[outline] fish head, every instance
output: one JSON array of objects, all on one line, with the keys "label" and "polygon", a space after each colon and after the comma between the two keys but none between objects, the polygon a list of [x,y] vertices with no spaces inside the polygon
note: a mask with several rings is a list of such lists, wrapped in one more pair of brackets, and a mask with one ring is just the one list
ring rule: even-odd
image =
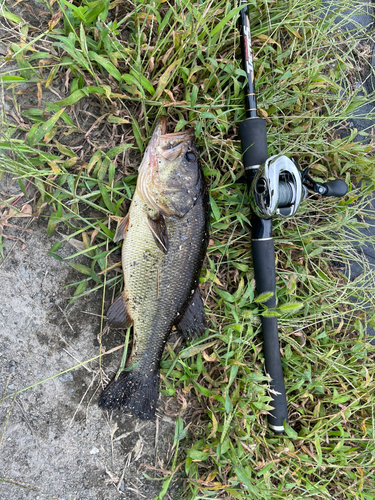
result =
[{"label": "fish head", "polygon": [[137,191],[143,201],[157,211],[162,212],[164,215],[182,217],[194,206],[202,191],[203,186],[202,175],[199,165],[199,158],[194,138],[194,131],[190,129],[179,132],[166,134],[166,122],[165,118],[159,121],[146,151],[144,159],[139,170],[139,176],[137,184]]}]

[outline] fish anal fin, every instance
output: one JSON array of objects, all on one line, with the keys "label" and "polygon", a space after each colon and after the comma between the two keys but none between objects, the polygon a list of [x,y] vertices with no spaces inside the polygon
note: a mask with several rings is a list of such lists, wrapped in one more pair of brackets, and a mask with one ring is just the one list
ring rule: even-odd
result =
[{"label": "fish anal fin", "polygon": [[117,328],[128,328],[132,325],[133,321],[130,315],[124,290],[115,300],[110,307],[107,313],[107,320],[110,327]]},{"label": "fish anal fin", "polygon": [[116,242],[121,241],[125,236],[128,228],[129,222],[129,214],[127,214],[121,221],[118,225],[113,241]]},{"label": "fish anal fin", "polygon": [[157,216],[152,218],[148,215],[148,224],[152,234],[155,242],[160,250],[162,250],[165,255],[168,252],[169,244],[168,232],[164,217],[160,211]]},{"label": "fish anal fin", "polygon": [[197,338],[203,334],[206,326],[206,321],[204,307],[198,286],[189,302],[187,307],[183,314],[177,318],[175,325],[178,331],[187,339]]}]

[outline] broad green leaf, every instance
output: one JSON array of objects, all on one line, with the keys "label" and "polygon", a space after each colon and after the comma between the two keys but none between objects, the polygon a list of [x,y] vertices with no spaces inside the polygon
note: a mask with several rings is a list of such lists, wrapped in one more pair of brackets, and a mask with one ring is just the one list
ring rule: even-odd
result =
[{"label": "broad green leaf", "polygon": [[165,15],[161,23],[159,24],[158,29],[158,36],[162,32],[164,28],[167,24],[173,12],[173,10],[171,6]]},{"label": "broad green leaf", "polygon": [[50,216],[48,220],[47,229],[47,235],[48,237],[52,236],[55,230],[57,224],[60,222],[63,215],[62,207],[61,203],[58,203],[57,211]]},{"label": "broad green leaf", "polygon": [[205,460],[209,457],[209,453],[205,453],[195,449],[191,449],[187,451],[187,456],[191,458],[195,461],[200,461]]},{"label": "broad green leaf", "polygon": [[62,100],[55,103],[56,104],[60,106],[66,106],[74,104],[84,97],[91,93],[96,93],[100,95],[105,95],[105,90],[100,87],[91,86],[89,87],[85,87],[74,92],[68,97]]},{"label": "broad green leaf", "polygon": [[351,397],[350,395],[339,395],[339,394],[336,389],[334,389],[334,393],[332,401],[333,404],[341,404],[345,403],[352,398]]},{"label": "broad green leaf", "polygon": [[100,183],[99,185],[99,189],[100,191],[104,202],[109,211],[114,214],[116,213],[116,205],[110,200],[110,196],[109,192],[106,187],[106,186]]},{"label": "broad green leaf", "polygon": [[122,143],[122,144],[109,150],[107,153],[105,153],[107,157],[111,159],[118,155],[122,153],[127,149],[131,148],[134,146],[132,144]]},{"label": "broad green leaf", "polygon": [[109,122],[107,123],[124,124],[129,124],[130,122],[129,120],[124,118],[118,117],[114,115],[109,115],[107,121]]},{"label": "broad green leaf", "polygon": [[90,268],[84,265],[77,263],[68,263],[71,267],[83,274],[88,275],[90,276],[91,274]]},{"label": "broad green leaf", "polygon": [[110,238],[112,240],[114,236],[115,233],[112,231],[100,221],[98,221],[98,223],[100,227],[106,236]]},{"label": "broad green leaf", "polygon": [[317,450],[318,456],[318,460],[317,465],[319,468],[322,464],[322,459],[323,459],[322,455],[322,451],[319,438],[316,438],[314,442],[316,450]]},{"label": "broad green leaf", "polygon": [[213,28],[211,32],[211,37],[212,37],[222,29],[234,16],[238,15],[238,13],[245,7],[242,5],[239,6],[233,9]]},{"label": "broad green leaf", "polygon": [[209,198],[211,209],[213,214],[216,221],[219,221],[221,216],[220,215],[220,211],[215,201],[211,195],[210,194]]},{"label": "broad green leaf", "polygon": [[214,288],[217,294],[226,301],[231,303],[235,302],[235,299],[230,293],[223,290],[218,289],[215,285]]},{"label": "broad green leaf", "polygon": [[93,261],[91,265],[90,271],[90,275],[93,280],[97,283],[102,283],[102,282],[98,275],[96,274],[95,269],[95,265],[96,261]]},{"label": "broad green leaf", "polygon": [[[93,8],[90,8],[85,16],[85,22],[86,24],[90,24],[99,17],[99,16],[105,9],[106,8],[105,3],[109,3],[102,0],[101,1],[96,3],[99,4]],[[108,13],[108,9],[107,7],[107,11]]]},{"label": "broad green leaf", "polygon": [[193,110],[196,104],[198,94],[199,90],[199,89],[197,85],[193,85],[191,92],[190,101],[191,107]]},{"label": "broad green leaf", "polygon": [[57,242],[53,245],[49,251],[49,252],[53,252],[57,251],[61,248],[62,244],[60,241],[58,242]]},{"label": "broad green leaf", "polygon": [[298,439],[299,437],[297,432],[289,426],[289,424],[284,421],[284,428],[286,433],[289,438],[294,439]]},{"label": "broad green leaf", "polygon": [[258,491],[254,487],[250,480],[251,475],[248,474],[243,468],[239,466],[235,466],[234,469],[237,475],[239,480],[243,482],[247,487],[251,493],[256,494],[255,498],[259,497],[258,496]]},{"label": "broad green leaf", "polygon": [[144,147],[144,142],[142,139],[140,130],[138,122],[132,116],[132,127],[133,131],[137,144],[138,148],[140,149],[141,153],[143,153],[145,146]]},{"label": "broad green leaf", "polygon": [[[22,179],[18,178],[18,183],[25,197],[27,197],[27,195],[26,190],[22,181]],[[1,180],[1,175],[0,178]]]},{"label": "broad green leaf", "polygon": [[9,83],[19,83],[27,81],[25,79],[25,78],[19,76],[11,75],[3,75],[5,76],[0,76],[0,81],[3,81]]},{"label": "broad green leaf", "polygon": [[185,359],[193,356],[212,346],[217,342],[215,340],[214,342],[210,342],[210,343],[197,346],[193,345],[181,351],[179,355],[181,359]]},{"label": "broad green leaf", "polygon": [[196,382],[194,382],[194,385],[197,392],[200,393],[209,398],[210,397],[211,397],[213,393],[209,390]]},{"label": "broad green leaf", "polygon": [[60,117],[64,112],[65,108],[60,109],[55,115],[42,125],[34,130],[30,130],[29,135],[28,133],[27,141],[30,146],[33,146],[42,140],[45,135],[52,129]]},{"label": "broad green leaf", "polygon": [[156,94],[155,93],[155,90],[151,83],[147,78],[131,69],[130,74],[133,75],[138,84],[139,85],[140,85],[145,89],[152,95]]},{"label": "broad green leaf", "polygon": [[86,288],[88,282],[84,281],[79,284],[74,293],[74,296],[77,296],[84,292]]},{"label": "broad green leaf", "polygon": [[229,393],[226,390],[225,395],[225,409],[226,413],[231,413],[229,412],[233,411],[233,406],[230,397]]},{"label": "broad green leaf", "polygon": [[61,262],[62,260],[63,262],[63,258],[57,254],[53,253],[54,252],[49,252],[49,256],[50,255],[57,260]]},{"label": "broad green leaf", "polygon": [[13,22],[14,23],[19,24],[24,22],[21,18],[16,15],[8,10],[9,9],[5,8],[3,2],[0,8],[0,17],[3,17],[9,21]]},{"label": "broad green leaf", "polygon": [[182,58],[180,58],[173,62],[165,71],[161,76],[158,83],[155,93],[153,96],[153,100],[158,100],[160,97],[162,93],[167,86],[174,73],[180,64],[181,64]]},{"label": "broad green leaf", "polygon": [[92,51],[89,51],[88,54],[91,59],[95,61],[105,69],[112,76],[118,81],[121,81],[122,77],[121,74],[117,68],[109,61],[108,60]]},{"label": "broad green leaf", "polygon": [[53,45],[61,48],[71,56],[74,61],[79,64],[80,67],[85,69],[90,72],[90,75],[92,72],[89,65],[89,61],[86,60],[83,55],[81,51],[67,42],[67,39],[62,37],[58,37],[56,38],[60,38],[64,41],[60,42],[55,42]]},{"label": "broad green leaf", "polygon": [[202,117],[200,118],[214,119],[216,118],[214,114],[210,112],[202,112],[200,116]]}]

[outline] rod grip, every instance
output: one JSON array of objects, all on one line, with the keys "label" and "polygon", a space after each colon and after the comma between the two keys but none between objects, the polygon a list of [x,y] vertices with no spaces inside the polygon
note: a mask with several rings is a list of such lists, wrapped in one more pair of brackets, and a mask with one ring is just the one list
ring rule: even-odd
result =
[{"label": "rod grip", "polygon": [[258,166],[265,162],[268,158],[267,141],[266,122],[261,118],[255,117],[246,119],[239,124],[239,129],[243,154],[243,161],[245,169],[247,169],[253,166]]},{"label": "rod grip", "polygon": [[[263,335],[263,346],[265,361],[265,366],[266,372],[271,376],[270,390],[270,395],[273,400],[270,404],[274,407],[268,416],[268,423],[270,428],[276,433],[281,433],[284,431],[283,424],[284,420],[288,421],[287,405],[286,396],[280,352],[278,333],[277,317],[267,317],[261,316],[262,329]],[[274,308],[276,304],[276,285],[274,244],[272,238],[263,238],[261,239],[253,239],[252,244],[253,264],[258,295],[265,292],[273,292],[273,296],[263,304],[269,308]]]}]

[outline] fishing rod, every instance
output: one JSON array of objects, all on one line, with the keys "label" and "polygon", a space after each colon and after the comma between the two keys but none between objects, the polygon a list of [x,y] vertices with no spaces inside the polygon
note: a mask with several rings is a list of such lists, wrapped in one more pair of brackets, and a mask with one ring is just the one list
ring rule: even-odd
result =
[{"label": "fishing rod", "polygon": [[[284,217],[293,216],[297,211],[300,204],[308,195],[308,189],[323,196],[343,197],[347,192],[347,186],[344,181],[338,179],[320,184],[314,181],[308,174],[309,167],[302,171],[294,160],[282,155],[268,156],[266,122],[257,115],[257,110],[251,40],[250,24],[246,0],[240,0],[240,5],[244,5],[239,17],[240,42],[243,68],[246,73],[245,89],[245,101],[246,119],[240,123],[239,128],[244,165],[249,192],[252,215],[252,249],[253,263],[257,293],[272,292],[272,296],[262,304],[268,309],[274,309],[276,305],[276,279],[274,243],[272,235],[272,218],[279,215]],[[268,425],[275,434],[284,432],[284,422],[288,422],[287,401],[279,345],[277,316],[269,317],[262,315],[261,319],[265,365],[265,371],[270,377],[270,393],[272,409],[268,415]]]}]

